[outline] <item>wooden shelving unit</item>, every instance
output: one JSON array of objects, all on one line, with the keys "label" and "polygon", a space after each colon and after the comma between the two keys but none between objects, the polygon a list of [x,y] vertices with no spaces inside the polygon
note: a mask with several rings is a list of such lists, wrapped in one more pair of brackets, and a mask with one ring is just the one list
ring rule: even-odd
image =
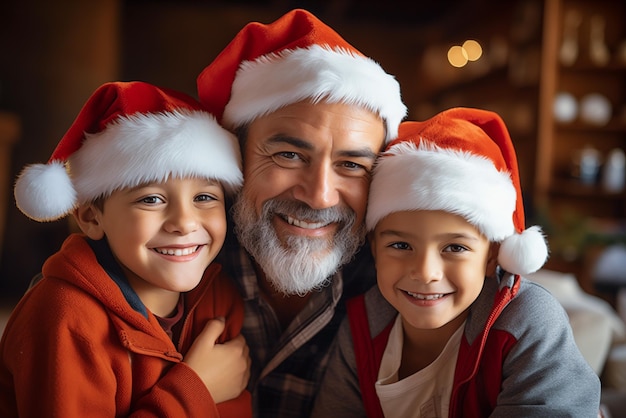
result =
[{"label": "wooden shelving unit", "polygon": [[[583,148],[590,147],[598,151],[602,164],[610,151],[617,148],[626,152],[626,49],[626,5],[622,2],[607,0],[545,0],[539,102],[538,135],[534,192],[535,206],[541,209],[555,231],[565,234],[573,228],[563,224],[566,218],[578,217],[580,224],[599,221],[606,225],[610,234],[612,224],[618,232],[626,220],[626,190],[608,191],[603,188],[601,180],[602,165],[596,181],[584,182],[576,176],[574,168],[577,157]],[[586,248],[577,248],[577,252],[566,254],[559,244],[568,241],[560,236],[551,236],[553,265],[562,270],[574,270],[586,290],[593,291],[593,285],[590,270],[594,260],[585,254]],[[609,122],[595,124],[580,118],[582,97],[596,92],[609,100],[612,111]],[[578,116],[570,122],[560,122],[555,117],[554,107],[555,99],[560,92],[569,93],[578,100]],[[598,43],[591,40],[601,39],[608,53],[608,61],[601,63],[593,57],[593,49],[598,50]],[[560,55],[563,44],[575,40],[575,59],[568,62]],[[598,39],[598,27],[603,31]],[[573,17],[578,17],[572,27]],[[576,35],[571,37],[573,27]],[[598,22],[604,22],[603,28]]]}]

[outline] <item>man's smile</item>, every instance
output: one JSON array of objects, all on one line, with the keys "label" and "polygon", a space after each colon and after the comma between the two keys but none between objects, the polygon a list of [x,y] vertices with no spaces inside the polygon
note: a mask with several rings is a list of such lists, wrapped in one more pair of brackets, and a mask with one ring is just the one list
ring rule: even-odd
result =
[{"label": "man's smile", "polygon": [[319,222],[308,222],[294,218],[290,216],[286,215],[279,215],[291,225],[306,229],[318,229],[326,226],[331,223]]}]

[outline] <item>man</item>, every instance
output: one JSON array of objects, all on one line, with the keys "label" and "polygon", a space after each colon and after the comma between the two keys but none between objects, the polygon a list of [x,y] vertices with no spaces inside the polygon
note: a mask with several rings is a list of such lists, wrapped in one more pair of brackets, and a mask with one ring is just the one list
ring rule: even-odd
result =
[{"label": "man", "polygon": [[[363,225],[371,170],[377,155],[385,143],[396,136],[398,126],[406,113],[397,81],[372,60],[364,56],[329,27],[304,10],[293,10],[271,24],[250,23],[241,30],[224,50],[198,77],[198,97],[225,126],[237,133],[242,147],[244,166],[244,186],[234,205],[232,214],[237,237],[223,248],[222,261],[239,287],[246,304],[243,332],[249,346],[253,364],[250,383],[256,415],[260,417],[305,417],[309,415],[327,361],[329,349],[339,324],[345,313],[344,300],[369,288],[375,280],[369,249],[359,251],[365,236]],[[340,270],[358,251],[357,258],[352,264]]]}]

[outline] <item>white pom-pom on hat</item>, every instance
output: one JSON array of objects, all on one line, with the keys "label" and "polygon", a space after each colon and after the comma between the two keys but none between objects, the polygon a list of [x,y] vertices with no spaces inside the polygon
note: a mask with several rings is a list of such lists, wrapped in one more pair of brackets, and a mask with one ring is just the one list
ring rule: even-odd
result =
[{"label": "white pom-pom on hat", "polygon": [[541,230],[538,226],[532,226],[518,234],[514,234],[503,240],[500,246],[498,257],[498,263],[504,270],[522,275],[527,275],[535,272],[543,266],[548,257],[548,249],[545,243],[545,238]]},{"label": "white pom-pom on hat", "polygon": [[56,220],[68,214],[74,209],[76,200],[76,191],[63,163],[57,161],[47,164],[36,164],[28,166],[23,170],[17,179],[14,190],[15,199],[17,207],[30,218],[42,222]]},{"label": "white pom-pom on hat", "polygon": [[515,150],[503,120],[494,112],[468,108],[452,108],[422,122],[403,122],[400,126],[398,138],[391,143],[376,164],[370,189],[366,225],[368,230],[372,230],[380,220],[393,212],[415,210],[441,210],[462,216],[492,242],[501,242],[498,259],[500,266],[509,273],[523,275],[532,273],[542,267],[548,256],[548,247],[540,228],[536,226],[525,229],[524,209]]},{"label": "white pom-pom on hat", "polygon": [[150,182],[164,181],[170,177],[201,177],[219,181],[227,193],[233,193],[241,187],[242,180],[240,148],[236,137],[218,124],[215,118],[198,101],[183,93],[142,82],[113,82],[102,85],[93,93],[55,149],[47,164],[37,164],[26,167],[17,179],[14,191],[17,206],[26,216],[39,221],[52,221],[66,216],[78,205],[109,195],[116,190]]}]

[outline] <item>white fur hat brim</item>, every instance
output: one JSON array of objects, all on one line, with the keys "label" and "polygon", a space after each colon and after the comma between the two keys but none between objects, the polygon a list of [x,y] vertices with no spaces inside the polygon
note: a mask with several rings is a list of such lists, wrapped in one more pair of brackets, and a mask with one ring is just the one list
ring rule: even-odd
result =
[{"label": "white fur hat brim", "polygon": [[416,210],[441,210],[461,215],[474,225],[491,241],[500,241],[514,233],[512,215],[515,209],[516,191],[507,172],[499,172],[488,158],[466,152],[429,146],[422,142],[419,147],[412,142],[403,142],[392,147],[379,161],[375,169],[370,189],[369,205],[366,220],[367,230],[372,230],[379,221],[387,215],[394,212]]},{"label": "white fur hat brim", "polygon": [[160,182],[169,178],[196,177],[215,179],[221,182],[227,193],[232,193],[242,185],[240,148],[235,136],[218,125],[214,117],[207,112],[182,109],[177,111],[121,116],[100,132],[86,135],[82,146],[69,157],[66,163],[52,161],[48,164],[31,165],[25,168],[18,178],[15,187],[15,197],[17,205],[28,217],[40,221],[51,221],[66,216],[79,204],[86,203],[99,197],[109,195],[116,190],[135,186],[149,182]]},{"label": "white fur hat brim", "polygon": [[366,225],[368,230],[373,230],[379,221],[393,212],[421,210],[441,210],[461,216],[474,226],[492,242],[501,242],[498,258],[499,265],[509,273],[525,275],[532,273],[542,267],[548,256],[548,249],[540,227],[531,227],[518,234],[513,223],[513,214],[516,208],[517,191],[507,172],[498,171],[489,158],[456,149],[445,149],[430,145],[423,140],[420,145],[407,141],[392,146],[379,160],[375,168],[370,190]]},{"label": "white fur hat brim", "polygon": [[387,73],[372,59],[341,48],[333,48],[315,44],[305,48],[298,48],[265,55],[252,61],[245,61],[240,65],[233,83],[230,100],[225,107],[223,121],[226,126],[232,129],[250,122],[259,117],[275,111],[282,107],[308,99],[314,102],[324,100],[332,103],[339,102],[363,107],[379,115],[386,125],[386,141],[396,137],[398,125],[406,115],[407,109],[400,99],[400,86],[394,77]]}]

